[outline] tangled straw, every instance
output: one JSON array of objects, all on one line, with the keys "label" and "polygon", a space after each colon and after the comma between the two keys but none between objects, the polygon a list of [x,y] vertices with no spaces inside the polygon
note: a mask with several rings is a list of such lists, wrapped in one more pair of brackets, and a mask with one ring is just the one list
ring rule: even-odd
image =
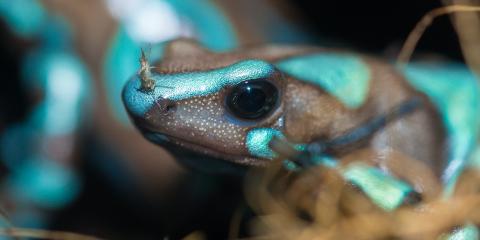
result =
[{"label": "tangled straw", "polygon": [[[299,173],[294,173],[283,171],[280,162],[263,171],[253,173],[247,186],[247,195],[250,203],[259,215],[253,225],[255,235],[262,239],[320,239],[324,240],[345,239],[436,239],[444,234],[450,233],[454,228],[468,224],[480,224],[480,195],[478,191],[480,187],[480,170],[471,168],[466,170],[460,178],[454,196],[448,199],[444,198],[439,194],[442,190],[435,174],[421,162],[406,159],[401,153],[394,152],[389,156],[388,167],[392,174],[405,180],[412,184],[417,191],[421,191],[422,197],[421,201],[406,202],[400,207],[393,211],[386,211],[373,204],[362,191],[345,181],[338,170],[322,166],[318,166]],[[351,163],[354,159],[366,159],[365,164],[376,165],[374,153],[365,149],[341,159],[342,164]]]}]

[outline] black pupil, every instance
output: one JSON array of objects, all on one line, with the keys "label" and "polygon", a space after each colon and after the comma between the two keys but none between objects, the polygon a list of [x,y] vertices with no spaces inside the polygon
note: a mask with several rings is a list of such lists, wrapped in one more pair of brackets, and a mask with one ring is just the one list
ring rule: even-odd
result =
[{"label": "black pupil", "polygon": [[275,86],[266,80],[248,80],[240,83],[233,88],[226,101],[228,107],[232,113],[238,117],[248,119],[258,119],[266,116],[275,107],[277,100],[278,92]]}]

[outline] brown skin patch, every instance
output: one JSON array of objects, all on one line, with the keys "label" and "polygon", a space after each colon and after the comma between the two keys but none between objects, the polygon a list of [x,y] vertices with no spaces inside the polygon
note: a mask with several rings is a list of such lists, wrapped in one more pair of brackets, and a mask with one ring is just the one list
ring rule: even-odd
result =
[{"label": "brown skin patch", "polygon": [[[371,79],[369,92],[365,104],[357,109],[348,109],[337,100],[320,89],[309,84],[300,82],[296,79],[288,78],[287,91],[285,95],[285,133],[288,138],[296,142],[306,143],[319,139],[331,139],[337,137],[367,121],[371,118],[387,112],[395,106],[416,96],[423,98],[423,107],[411,114],[395,121],[390,124],[383,130],[377,133],[365,143],[360,146],[365,147],[372,147],[378,150],[383,149],[387,154],[389,149],[400,151],[409,157],[419,160],[434,168],[434,172],[439,176],[444,165],[443,149],[445,145],[444,140],[444,132],[440,118],[430,102],[425,96],[408,85],[402,75],[392,66],[371,58],[364,58],[371,68]],[[337,153],[340,157],[343,153]]]},{"label": "brown skin patch", "polygon": [[[246,121],[237,119],[225,109],[225,99],[231,88],[226,88],[214,94],[175,102],[173,111],[166,113],[159,108],[152,108],[143,119],[137,120],[141,128],[170,136],[173,143],[206,155],[248,165],[264,165],[267,160],[250,156],[245,145],[246,133],[253,128],[263,127],[280,129],[292,142],[305,143],[320,139],[329,139],[337,137],[354,128],[359,126],[369,119],[384,113],[401,103],[415,96],[420,96],[424,101],[424,107],[409,115],[390,124],[384,129],[365,141],[362,146],[382,150],[395,149],[414,159],[420,160],[433,168],[438,175],[443,167],[443,158],[442,154],[444,134],[440,119],[428,99],[408,85],[402,75],[392,66],[370,57],[362,57],[370,67],[372,77],[368,97],[364,105],[357,109],[348,109],[341,102],[318,87],[278,72],[268,80],[276,85],[280,92],[279,107],[266,118],[255,121]],[[209,70],[227,66],[245,59],[259,59],[273,63],[282,59],[301,54],[328,51],[319,48],[266,46],[227,53],[216,54],[203,49],[190,40],[177,40],[167,46],[164,59],[154,65],[156,73],[165,74]],[[344,153],[338,152],[338,158]]]}]

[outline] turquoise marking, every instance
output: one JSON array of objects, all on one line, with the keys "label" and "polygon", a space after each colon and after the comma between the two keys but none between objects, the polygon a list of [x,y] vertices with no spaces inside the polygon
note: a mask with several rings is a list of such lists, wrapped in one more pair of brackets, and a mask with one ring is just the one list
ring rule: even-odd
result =
[{"label": "turquoise marking", "polygon": [[14,196],[18,199],[28,199],[43,207],[52,208],[56,208],[64,206],[73,200],[77,196],[80,191],[81,185],[80,179],[70,170],[50,160],[38,159],[31,159],[25,164],[17,169],[12,177],[8,179],[7,185],[13,196]]},{"label": "turquoise marking", "polygon": [[47,16],[46,11],[39,1],[33,0],[0,0],[0,17],[5,21],[12,31],[19,35],[23,37],[30,37],[36,34],[43,29],[42,27],[45,23]]},{"label": "turquoise marking", "polygon": [[390,211],[395,209],[402,204],[403,200],[413,189],[406,183],[398,180],[380,171],[379,169],[358,163],[348,165],[345,169],[342,170],[344,178],[355,185],[361,188],[363,191],[372,201],[385,210]]},{"label": "turquoise marking", "polygon": [[478,81],[472,72],[463,65],[452,63],[414,63],[405,67],[403,70],[410,83],[418,89],[428,95],[433,102],[437,107],[443,118],[446,128],[450,143],[448,155],[448,163],[443,175],[443,180],[447,187],[447,193],[452,190],[454,184],[463,167],[468,159],[470,154],[475,146],[479,130],[480,116],[480,95]]},{"label": "turquoise marking", "polygon": [[[34,139],[38,139],[38,130],[34,129],[28,124],[16,124],[5,129],[5,130],[0,137],[0,156],[2,160],[1,162],[6,166],[8,170],[14,169],[28,159],[30,155],[34,148]],[[33,138],[32,133],[37,133]]]},{"label": "turquoise marking", "polygon": [[[312,161],[315,165],[322,165],[329,168],[334,168],[338,166],[338,163],[336,159],[327,155],[319,155],[317,156],[313,156]],[[290,160],[287,159],[283,161],[283,163],[284,167],[288,170],[292,171],[296,171],[300,170],[300,166],[294,162]],[[306,144],[298,144],[297,146],[296,144],[296,149],[301,151],[303,147],[304,150],[306,146]]]},{"label": "turquoise marking", "polygon": [[468,163],[468,167],[471,167],[477,170],[480,170],[480,146],[478,145],[477,145],[472,153],[471,157]]},{"label": "turquoise marking", "polygon": [[64,48],[69,46],[71,42],[71,28],[66,20],[60,16],[53,15],[49,15],[39,0],[18,0],[16,1],[0,0],[0,17],[15,34],[25,38],[35,38],[41,42],[41,48],[52,47],[55,49]]},{"label": "turquoise marking", "polygon": [[72,27],[68,21],[62,16],[58,16],[54,15],[48,17],[47,21],[45,21],[44,26],[39,34],[39,39],[41,42],[41,48],[45,49],[49,48],[55,50],[63,49],[68,50],[73,52],[72,46],[72,42],[74,42],[73,37],[73,31]]},{"label": "turquoise marking", "polygon": [[[272,159],[278,156],[270,149],[269,144],[273,137],[285,138],[282,132],[276,129],[268,128],[254,128],[247,133],[246,142],[246,146],[249,151],[253,156]],[[296,168],[296,164],[288,160],[284,160],[284,164],[287,169],[293,170]],[[303,151],[307,144],[294,144],[293,147],[299,151]]]},{"label": "turquoise marking", "polygon": [[300,166],[294,162],[287,159],[285,160],[283,160],[283,167],[287,170],[296,172],[301,170]]},{"label": "turquoise marking", "polygon": [[38,153],[40,144],[39,139],[50,136],[73,134],[82,119],[82,115],[90,79],[87,70],[79,59],[72,53],[50,49],[45,49],[28,54],[24,61],[22,69],[24,84],[26,89],[41,89],[44,94],[44,100],[37,105],[24,123],[8,129],[2,137],[1,153],[8,168],[14,172],[12,183],[15,187],[15,192],[22,195],[18,197],[26,197],[44,206],[53,207],[62,206],[74,198],[78,190],[72,185],[64,189],[59,185],[68,183],[73,178],[67,170],[54,165],[53,160],[38,160],[43,153]]},{"label": "turquoise marking", "polygon": [[269,144],[273,137],[277,137],[284,138],[284,135],[278,130],[270,128],[257,128],[250,130],[247,134],[246,141],[246,145],[249,152],[254,156],[263,158],[272,159],[278,156],[270,149]]},{"label": "turquoise marking", "polygon": [[457,229],[451,234],[444,236],[439,239],[443,240],[478,240],[479,238],[479,231],[477,227],[472,224],[468,224],[463,227],[459,229]]},{"label": "turquoise marking", "polygon": [[34,38],[39,43],[35,51],[30,51],[23,61],[22,70],[24,88],[28,90],[41,90],[43,97],[42,101],[36,105],[25,121],[8,129],[2,137],[0,149],[5,164],[11,173],[6,180],[4,188],[19,206],[12,218],[14,223],[18,223],[22,226],[41,227],[47,221],[42,215],[31,211],[32,206],[38,206],[42,208],[56,208],[64,206],[72,201],[80,191],[81,183],[71,168],[67,169],[45,156],[44,141],[48,137],[73,134],[82,118],[90,81],[90,75],[82,62],[71,48],[71,29],[68,23],[61,17],[49,14],[39,0],[0,0],[0,16],[11,30],[22,38]]},{"label": "turquoise marking", "polygon": [[211,50],[218,51],[223,51],[230,50],[238,46],[238,40],[231,22],[213,2],[209,0],[169,0],[168,3],[172,5],[179,15],[189,19],[195,30],[199,41],[205,46]]},{"label": "turquoise marking", "polygon": [[278,62],[276,65],[280,70],[294,77],[312,84],[318,85],[337,98],[348,107],[353,108],[357,108],[363,104],[368,94],[370,75],[369,67],[358,57],[350,55],[344,55],[329,53],[324,53],[320,54],[306,55],[298,57],[294,57]]},{"label": "turquoise marking", "polygon": [[[350,164],[344,168],[338,164],[338,160],[327,155],[314,156],[313,162],[318,165],[322,165],[326,167],[339,170],[345,180],[357,186],[376,204],[384,210],[391,211],[395,209],[401,205],[404,199],[413,189],[406,183],[384,173],[378,169],[361,163],[354,163]],[[299,170],[299,166],[293,162],[285,159],[284,164],[286,169],[293,171]],[[260,147],[265,145],[262,141],[258,141]]]},{"label": "turquoise marking", "polygon": [[313,156],[313,160],[312,158],[313,163],[320,165],[323,165],[327,167],[332,168],[338,167],[338,163],[336,159],[330,156],[326,155],[322,155],[318,156]]},{"label": "turquoise marking", "polygon": [[73,52],[50,49],[46,49],[34,52],[25,58],[22,69],[22,73],[25,87],[28,89],[40,88],[44,93],[44,100],[35,107],[29,119],[28,123],[32,128],[37,129],[43,134],[50,135],[60,135],[69,134],[76,130],[82,118],[83,110],[89,91],[90,77],[86,68]]},{"label": "turquoise marking", "polygon": [[143,117],[146,112],[151,109],[157,99],[162,98],[173,100],[178,100],[187,99],[193,97],[202,96],[215,93],[227,86],[231,86],[239,83],[245,80],[269,77],[274,71],[274,67],[270,64],[266,62],[258,60],[245,60],[229,66],[209,71],[174,74],[156,74],[152,76],[156,84],[154,91],[146,93],[139,90],[141,82],[137,75],[126,84],[123,93],[123,99],[126,106],[129,111],[136,116]]},{"label": "turquoise marking", "polygon": [[[383,209],[388,211],[392,211],[402,204],[403,200],[413,189],[406,183],[384,173],[377,168],[366,165],[362,163],[354,163],[350,164],[344,168],[338,164],[338,160],[327,155],[322,155],[313,157],[313,162],[316,164],[325,166],[325,167],[339,170],[345,180],[357,186],[376,204]],[[295,170],[293,161],[286,165]]]}]

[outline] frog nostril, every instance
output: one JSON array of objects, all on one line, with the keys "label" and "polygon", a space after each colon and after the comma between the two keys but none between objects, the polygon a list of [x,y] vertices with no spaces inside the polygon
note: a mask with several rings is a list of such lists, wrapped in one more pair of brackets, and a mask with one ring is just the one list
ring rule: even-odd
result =
[{"label": "frog nostril", "polygon": [[167,105],[166,110],[168,112],[172,112],[176,110],[176,106],[173,104],[169,104],[171,105]]},{"label": "frog nostril", "polygon": [[161,114],[168,114],[174,112],[176,108],[175,102],[171,100],[163,98],[161,98],[155,102],[158,110]]}]

